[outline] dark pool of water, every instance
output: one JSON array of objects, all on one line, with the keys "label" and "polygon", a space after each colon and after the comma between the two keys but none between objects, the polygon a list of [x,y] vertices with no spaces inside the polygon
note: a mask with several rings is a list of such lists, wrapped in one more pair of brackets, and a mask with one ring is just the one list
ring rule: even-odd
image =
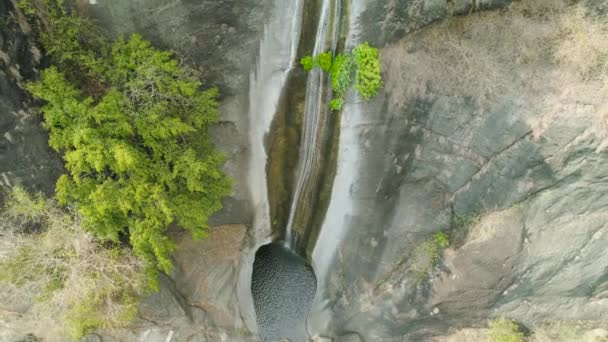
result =
[{"label": "dark pool of water", "polygon": [[316,290],[316,278],[312,269],[305,260],[292,252],[280,244],[274,243],[260,247],[256,253],[253,270],[251,287],[259,332],[261,338],[267,341],[276,341],[286,338],[293,342],[301,342],[306,340],[306,317],[310,309]]}]

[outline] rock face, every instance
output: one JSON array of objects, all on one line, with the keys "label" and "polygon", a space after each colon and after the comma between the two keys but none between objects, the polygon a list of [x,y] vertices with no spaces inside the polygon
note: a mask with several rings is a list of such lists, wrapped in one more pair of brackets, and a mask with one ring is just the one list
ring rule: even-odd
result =
[{"label": "rock face", "polygon": [[[127,333],[138,335],[148,341],[165,341],[170,334],[174,341],[250,341],[256,339],[250,335],[240,316],[236,293],[241,253],[245,243],[246,227],[242,225],[216,226],[210,229],[208,238],[195,241],[186,233],[178,237],[178,246],[174,255],[175,261],[175,269],[171,277],[162,278],[161,291],[145,299],[140,308],[141,326]],[[127,341],[129,335],[125,333],[120,339]],[[111,337],[116,337],[116,333],[109,333]]]},{"label": "rock face", "polygon": [[[334,192],[332,202],[351,203],[344,211],[328,210],[331,229],[344,229],[325,277],[325,301],[332,321],[329,325],[313,323],[313,331],[333,330],[335,336],[351,331],[359,333],[367,341],[423,340],[445,332],[450,327],[484,325],[487,318],[504,315],[531,327],[540,322],[556,320],[605,321],[607,316],[608,256],[603,252],[608,242],[608,222],[605,215],[608,159],[606,152],[605,107],[608,100],[601,78],[583,77],[569,63],[559,63],[554,57],[563,42],[563,25],[577,25],[577,10],[560,2],[520,2],[498,12],[483,12],[447,19],[388,43],[381,51],[385,86],[383,95],[369,104],[360,105],[351,97],[343,114],[341,135],[351,137],[345,150],[356,150],[353,165],[338,165],[338,176],[347,191]],[[414,252],[422,241],[438,230],[450,232],[454,243],[444,254],[443,262],[424,280],[416,279],[412,266]]]},{"label": "rock face", "polygon": [[26,95],[23,89],[25,81],[32,78],[35,74],[40,62],[41,54],[37,47],[30,41],[30,27],[22,14],[14,9],[13,0],[1,0],[0,5],[0,188],[7,188],[20,183],[36,190],[52,193],[55,181],[62,169],[62,164],[58,156],[48,147],[46,134],[40,124],[41,120],[35,111],[30,109],[31,101]]}]

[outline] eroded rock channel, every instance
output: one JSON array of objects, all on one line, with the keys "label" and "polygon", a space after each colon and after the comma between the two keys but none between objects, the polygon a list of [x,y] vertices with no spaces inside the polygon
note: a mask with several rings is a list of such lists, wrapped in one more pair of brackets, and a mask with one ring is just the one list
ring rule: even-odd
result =
[{"label": "eroded rock channel", "polygon": [[305,260],[280,244],[272,243],[261,247],[256,253],[251,286],[260,337],[267,341],[276,341],[286,338],[292,341],[304,341],[307,335],[306,330],[306,319],[315,295],[317,283],[315,275],[312,269]]}]

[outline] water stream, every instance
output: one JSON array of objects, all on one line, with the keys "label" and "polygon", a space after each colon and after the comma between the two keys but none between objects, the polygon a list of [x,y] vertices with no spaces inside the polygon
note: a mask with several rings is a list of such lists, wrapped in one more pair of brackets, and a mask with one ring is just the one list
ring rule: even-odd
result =
[{"label": "water stream", "polygon": [[270,20],[266,23],[255,70],[250,76],[250,85],[249,104],[251,160],[248,184],[255,209],[253,228],[257,235],[256,241],[264,240],[269,235],[270,227],[268,192],[266,180],[266,163],[267,157],[264,145],[264,140],[276,112],[280,96],[288,76],[295,64],[301,26],[303,0],[286,1],[280,0],[275,0]]},{"label": "water stream", "polygon": [[[320,186],[320,176],[324,165],[322,152],[327,136],[330,112],[328,105],[330,93],[329,89],[329,76],[319,68],[314,68],[309,74],[307,81],[303,123],[298,166],[298,174],[286,229],[286,245],[293,250],[301,252],[306,246],[298,244],[298,233],[303,236],[303,231],[309,226],[315,209],[314,205]],[[341,0],[322,0],[319,16],[318,26],[316,32],[314,48],[312,52],[313,56],[326,51],[335,51],[338,38],[341,9]]]},{"label": "water stream", "polygon": [[[331,158],[327,152],[338,138],[331,135],[339,125],[344,127],[344,116],[340,125],[337,114],[330,112],[328,104],[331,95],[329,74],[316,67],[307,75],[303,106],[299,147],[292,150],[297,153],[297,168],[285,230],[285,241],[283,245],[274,243],[262,246],[257,251],[252,267],[251,290],[259,335],[265,340],[273,341],[288,337],[293,342],[304,341],[310,334],[310,326],[317,332],[324,315],[324,299],[317,294],[317,277],[307,262],[312,261],[315,271],[319,270],[325,275],[335,255],[341,234],[345,232],[344,215],[349,210],[348,201],[342,202],[352,180],[351,169],[356,161],[356,153],[339,145],[338,173],[343,179],[336,177],[331,194],[327,195],[331,211],[324,221],[312,222],[319,219],[320,192],[325,186],[330,192],[331,184],[327,185],[327,168]],[[273,30],[275,35],[265,35],[261,45],[259,64],[251,79],[250,109],[252,156],[250,178],[251,190],[256,209],[254,224],[255,242],[268,241],[270,223],[267,182],[267,163],[271,163],[264,148],[264,140],[275,115],[282,92],[287,91],[286,84],[290,72],[295,66],[298,49],[298,37],[302,29],[302,19],[284,14],[284,20],[271,21],[265,32]],[[316,27],[314,33],[314,48],[309,52],[313,55],[328,51],[335,53],[338,46],[344,5],[341,0],[320,0],[315,19]],[[275,10],[302,16],[303,3],[276,2]],[[349,6],[348,26],[353,27],[362,9],[361,0],[351,0]],[[361,114],[359,106],[353,103],[352,99],[344,108],[344,114],[347,119]],[[346,134],[339,133],[349,147],[357,137],[346,125]],[[311,233],[315,229],[321,229],[318,245],[307,239],[316,240],[317,232]],[[355,41],[354,30],[347,38],[347,44]],[[313,312],[317,317],[309,318],[309,312]],[[342,166],[343,160],[347,169]]]}]

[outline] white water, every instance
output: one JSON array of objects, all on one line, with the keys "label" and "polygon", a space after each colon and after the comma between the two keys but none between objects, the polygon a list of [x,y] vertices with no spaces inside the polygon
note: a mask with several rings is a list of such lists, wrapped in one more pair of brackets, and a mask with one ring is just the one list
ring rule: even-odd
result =
[{"label": "white water", "polygon": [[[254,235],[251,248],[254,252],[261,245],[269,242],[271,238],[270,213],[266,175],[267,156],[264,146],[264,139],[270,128],[272,121],[277,110],[278,103],[289,73],[294,66],[300,35],[303,5],[303,0],[274,0],[271,16],[266,22],[255,69],[250,73],[249,106],[249,137],[250,153],[249,170],[247,182],[251,198],[254,213],[252,230]],[[254,253],[243,253],[242,265],[239,275],[237,294],[242,318],[250,331],[257,332],[257,326],[253,301],[251,294],[251,282]]]},{"label": "white water", "polygon": [[256,241],[264,240],[270,234],[270,219],[266,173],[267,156],[264,146],[264,137],[268,133],[272,121],[277,110],[279,99],[289,73],[294,66],[299,40],[303,6],[303,0],[288,1],[276,0],[274,4],[270,20],[265,25],[263,38],[260,43],[260,50],[255,71],[250,76],[249,112],[251,157],[248,183],[254,207],[254,231],[257,235]]},{"label": "white water", "polygon": [[[349,217],[354,216],[354,200],[351,195],[351,190],[356,184],[362,156],[359,124],[366,121],[365,113],[355,92],[351,90],[348,95],[341,115],[337,168],[328,209],[312,254],[312,265],[315,271],[318,286],[317,293],[309,319],[308,325],[311,332],[326,331],[331,314],[327,309],[328,303],[324,290],[330,266],[335,264],[335,259],[349,227]],[[349,34],[346,41],[347,49],[351,49],[360,42],[358,37],[360,30],[358,23],[358,18],[365,8],[365,0],[351,0],[350,4],[349,27]]]},{"label": "white water", "polygon": [[[308,200],[303,198],[303,192],[310,186],[317,186],[317,173],[314,169],[320,149],[319,137],[323,137],[324,131],[321,127],[325,125],[328,104],[323,102],[323,93],[328,79],[320,68],[315,68],[309,73],[307,82],[303,125],[298,166],[298,172],[295,189],[286,229],[286,245],[294,251],[296,242],[293,236],[293,228],[294,220],[302,202]],[[340,0],[323,0],[319,16],[319,20],[315,38],[315,42],[312,54],[314,56],[326,51],[335,49],[337,33]]]}]

